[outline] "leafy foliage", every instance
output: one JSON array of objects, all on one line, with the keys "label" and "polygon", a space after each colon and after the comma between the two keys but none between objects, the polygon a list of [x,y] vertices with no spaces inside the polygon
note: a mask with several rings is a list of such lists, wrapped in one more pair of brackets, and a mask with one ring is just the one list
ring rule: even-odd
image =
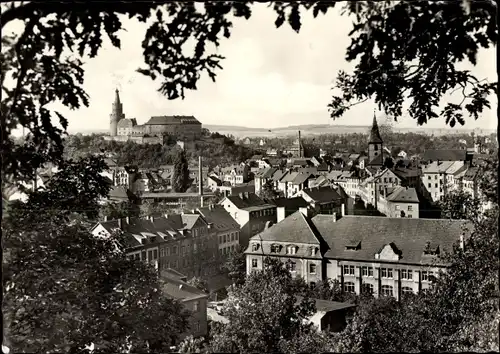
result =
[{"label": "leafy foliage", "polygon": [[[20,352],[51,352],[56,353],[79,352],[92,343],[96,352],[122,352],[128,349],[137,352],[166,351],[187,327],[187,315],[179,303],[166,299],[162,293],[162,286],[154,269],[142,262],[126,258],[122,248],[123,241],[120,234],[105,238],[93,236],[83,224],[69,218],[74,213],[88,215],[96,214],[97,208],[91,209],[108,190],[110,186],[99,184],[100,161],[92,159],[78,163],[70,162],[64,164],[67,168],[55,174],[47,190],[30,193],[27,203],[12,203],[9,207],[9,213],[3,220],[2,230],[6,257],[3,267],[4,280],[6,288],[3,304],[8,332],[6,336],[13,351]],[[91,174],[85,174],[89,163]]]},{"label": "leafy foliage", "polygon": [[463,191],[454,191],[447,193],[439,203],[441,210],[441,217],[449,219],[477,220],[480,215],[480,209],[481,203],[479,199],[474,197],[468,193]]},{"label": "leafy foliage", "polygon": [[[408,98],[411,102],[408,114],[421,125],[441,114],[452,128],[456,123],[465,124],[464,112],[476,120],[485,107],[491,108],[487,96],[497,91],[497,84],[485,82],[475,77],[470,71],[457,69],[457,64],[465,59],[475,65],[478,51],[496,44],[498,32],[495,1],[478,2],[466,1],[410,2],[403,1],[395,3],[387,1],[375,2],[363,1],[349,2],[344,9],[345,13],[354,15],[355,19],[350,35],[351,43],[347,50],[346,60],[357,62],[353,74],[340,72],[335,87],[341,91],[341,96],[334,96],[328,107],[333,118],[339,117],[353,105],[374,98],[379,107],[396,119],[403,114],[403,102]],[[444,109],[439,113],[435,111],[442,102],[444,95],[461,89],[462,99],[459,103],[447,102]]]},{"label": "leafy foliage", "polygon": [[246,256],[244,252],[245,251],[241,246],[237,246],[236,250],[229,253],[226,262],[222,266],[223,270],[227,271],[229,277],[233,282],[234,285],[239,286],[245,283],[246,275]]},{"label": "leafy foliage", "polygon": [[231,324],[217,326],[214,331],[210,347],[210,352],[282,352],[296,337],[305,333],[313,335],[314,329],[309,325],[303,323],[303,319],[307,318],[315,311],[314,302],[305,297],[299,303],[295,295],[292,277],[280,261],[267,258],[264,270],[254,272],[248,276],[244,284],[234,289],[225,306],[224,311]]},{"label": "leafy foliage", "polygon": [[172,188],[175,192],[179,192],[184,193],[189,187],[190,183],[188,165],[185,153],[182,149],[178,154],[177,158],[174,165],[174,169],[172,183]]},{"label": "leafy foliage", "polygon": [[124,202],[116,203],[107,203],[106,205],[102,206],[99,212],[101,220],[107,217],[108,220],[113,220],[128,217],[139,217],[140,213],[139,206],[129,201]]},{"label": "leafy foliage", "polygon": [[273,185],[272,181],[267,181],[262,187],[260,191],[259,192],[259,197],[263,199],[269,200],[271,199],[278,198],[280,195],[275,189]]}]

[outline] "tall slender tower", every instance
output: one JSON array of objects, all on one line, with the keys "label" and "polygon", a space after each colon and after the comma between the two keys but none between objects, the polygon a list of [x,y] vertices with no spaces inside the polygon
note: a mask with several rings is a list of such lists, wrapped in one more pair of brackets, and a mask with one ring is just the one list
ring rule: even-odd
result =
[{"label": "tall slender tower", "polygon": [[[376,118],[375,113],[374,113],[372,126],[370,134],[369,146],[368,147],[368,159],[369,164],[382,165],[384,161],[383,158],[383,142],[379,130]],[[377,156],[381,156],[376,163],[371,163]]]},{"label": "tall slender tower", "polygon": [[121,102],[120,101],[119,92],[117,88],[115,91],[115,100],[113,104],[112,105],[112,112],[110,115],[110,136],[117,136],[117,125],[120,120],[124,118],[123,110],[123,106]]}]

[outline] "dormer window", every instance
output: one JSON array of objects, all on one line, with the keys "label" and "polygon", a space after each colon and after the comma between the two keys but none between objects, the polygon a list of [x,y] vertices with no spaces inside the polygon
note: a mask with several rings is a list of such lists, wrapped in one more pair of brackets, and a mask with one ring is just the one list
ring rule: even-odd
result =
[{"label": "dormer window", "polygon": [[271,247],[271,253],[279,253],[281,248],[281,246],[277,244],[272,244]]},{"label": "dormer window", "polygon": [[287,254],[295,255],[297,253],[298,249],[298,247],[294,245],[291,245],[287,246]]},{"label": "dormer window", "polygon": [[252,245],[252,251],[258,251],[259,247],[259,244],[255,243],[253,244]]},{"label": "dormer window", "polygon": [[311,256],[316,256],[319,250],[317,247],[311,247]]},{"label": "dormer window", "polygon": [[360,249],[361,247],[361,243],[362,242],[353,240],[353,241],[348,242],[346,245],[346,250],[350,250],[355,251]]},{"label": "dormer window", "polygon": [[440,251],[439,246],[433,246],[429,243],[431,242],[427,242],[424,249],[424,253],[425,255],[436,256],[440,254]]}]

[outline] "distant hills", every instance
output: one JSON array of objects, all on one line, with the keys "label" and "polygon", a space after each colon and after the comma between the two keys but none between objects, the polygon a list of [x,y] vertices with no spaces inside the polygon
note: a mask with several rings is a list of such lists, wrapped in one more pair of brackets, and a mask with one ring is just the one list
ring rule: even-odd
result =
[{"label": "distant hills", "polygon": [[[269,129],[267,128],[251,128],[238,126],[216,125],[203,125],[212,132],[218,132],[225,135],[229,134],[238,138],[249,137],[274,137],[292,135],[296,135],[300,129],[302,136],[325,134],[347,134],[354,133],[367,134],[371,126],[357,126],[339,125],[317,124],[315,125],[300,125],[276,128]],[[496,132],[492,129],[474,129],[452,128],[435,129],[431,128],[402,128],[394,127],[391,129],[395,132],[407,133],[410,132],[436,136],[454,134],[471,134],[474,130],[475,134],[488,135]]]},{"label": "distant hills", "polygon": [[[223,125],[202,125],[210,131],[226,135],[232,135],[237,138],[252,137],[274,137],[296,135],[300,129],[302,136],[326,134],[347,134],[354,133],[367,134],[371,126],[328,125],[330,124],[312,124],[310,125],[297,125],[270,129],[266,128],[252,128],[239,126]],[[475,129],[453,128],[446,128],[438,129],[419,127],[421,128],[404,128],[394,127],[391,129],[395,132],[407,133],[410,132],[436,136],[454,134],[469,134],[473,132],[480,135],[487,135],[496,133],[495,129]],[[95,133],[101,134],[109,131],[106,129],[98,129],[90,130],[70,131],[71,134],[81,133],[85,135]]]}]

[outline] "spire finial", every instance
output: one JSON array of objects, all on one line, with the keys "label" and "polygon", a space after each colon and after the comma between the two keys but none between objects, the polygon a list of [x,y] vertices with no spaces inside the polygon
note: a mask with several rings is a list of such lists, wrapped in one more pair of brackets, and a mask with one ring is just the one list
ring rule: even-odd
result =
[{"label": "spire finial", "polygon": [[119,104],[120,102],[119,91],[117,87],[115,90],[115,104]]}]

